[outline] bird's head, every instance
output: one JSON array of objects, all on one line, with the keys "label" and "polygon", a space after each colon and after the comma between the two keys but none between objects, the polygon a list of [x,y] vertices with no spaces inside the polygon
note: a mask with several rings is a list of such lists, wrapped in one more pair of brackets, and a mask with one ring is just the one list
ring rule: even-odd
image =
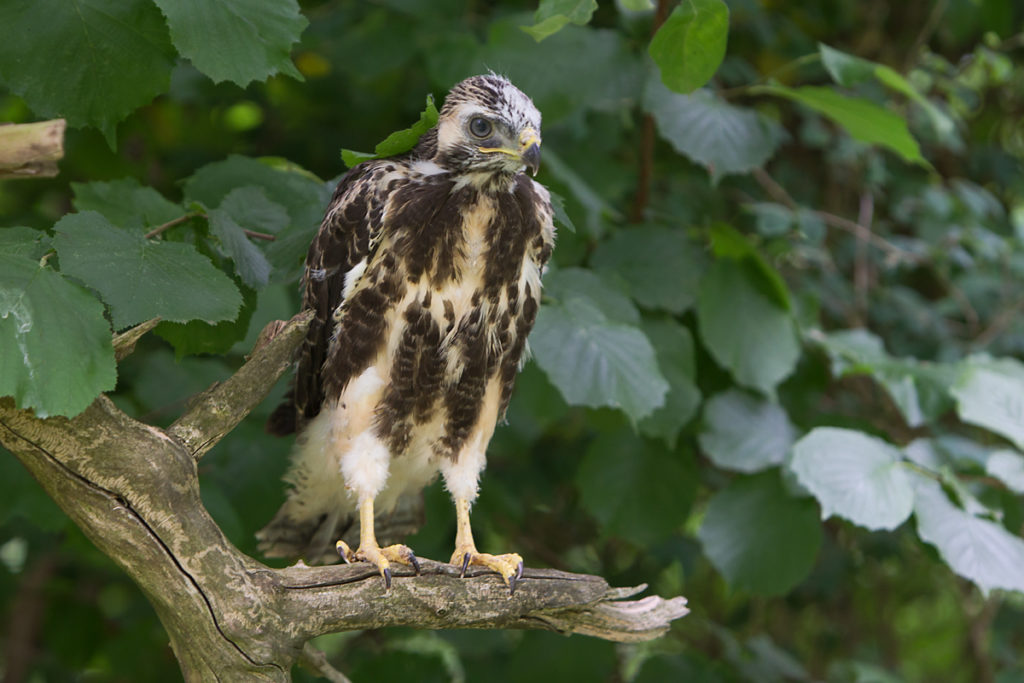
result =
[{"label": "bird's head", "polygon": [[437,126],[437,157],[439,165],[460,175],[510,176],[528,169],[535,175],[539,167],[541,115],[530,99],[504,77],[493,74],[470,77],[455,85],[449,93],[441,110]]}]

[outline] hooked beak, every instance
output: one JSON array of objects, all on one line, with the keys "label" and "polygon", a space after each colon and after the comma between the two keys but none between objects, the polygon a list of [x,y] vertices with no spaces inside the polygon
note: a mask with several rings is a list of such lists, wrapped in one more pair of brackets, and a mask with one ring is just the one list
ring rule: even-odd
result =
[{"label": "hooked beak", "polygon": [[520,158],[535,177],[539,169],[541,156],[540,149],[541,139],[537,132],[531,127],[526,127],[520,134]]}]

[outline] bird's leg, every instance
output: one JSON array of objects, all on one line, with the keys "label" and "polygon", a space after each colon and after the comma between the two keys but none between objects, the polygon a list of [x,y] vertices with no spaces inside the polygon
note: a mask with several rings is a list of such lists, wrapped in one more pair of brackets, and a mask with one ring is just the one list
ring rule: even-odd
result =
[{"label": "bird's leg", "polygon": [[372,496],[362,496],[359,503],[360,521],[360,546],[355,552],[342,540],[337,541],[336,548],[342,558],[346,562],[366,561],[375,565],[383,576],[386,590],[391,587],[391,571],[390,566],[392,562],[412,566],[418,575],[420,571],[419,563],[413,552],[408,546],[397,544],[381,548],[377,542],[374,529],[374,505]]},{"label": "bird's leg", "polygon": [[470,503],[466,498],[456,498],[455,502],[457,515],[457,529],[455,549],[450,563],[461,568],[461,573],[463,577],[468,566],[472,565],[485,566],[500,574],[510,590],[510,595],[514,595],[517,584],[522,577],[523,565],[523,559],[519,554],[513,553],[494,555],[478,552],[473,538],[469,515]]}]

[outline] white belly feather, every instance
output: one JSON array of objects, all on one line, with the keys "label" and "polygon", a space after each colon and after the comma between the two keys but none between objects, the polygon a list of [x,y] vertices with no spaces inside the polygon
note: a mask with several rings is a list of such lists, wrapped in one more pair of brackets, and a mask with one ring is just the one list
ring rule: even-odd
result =
[{"label": "white belly feather", "polygon": [[[371,366],[346,386],[337,404],[328,405],[308,424],[296,445],[290,479],[295,486],[291,502],[304,509],[307,514],[334,514],[355,509],[361,496],[373,497],[378,514],[391,510],[403,494],[418,492],[442,472],[451,494],[471,501],[476,498],[479,477],[485,465],[485,453],[498,416],[501,386],[496,377],[487,384],[479,422],[455,459],[438,457],[435,445],[444,435],[445,411],[436,410],[430,422],[416,425],[406,452],[394,455],[374,431],[375,410],[382,398],[394,355],[403,335],[402,317],[408,307],[431,292],[430,310],[437,321],[444,318],[444,301],[453,305],[456,324],[441,346],[447,346],[461,319],[473,310],[473,294],[482,290],[486,236],[469,229],[465,235],[465,250],[459,266],[463,277],[435,286],[425,280],[409,286],[402,300],[387,314],[388,342]],[[529,257],[524,261],[517,283],[521,302],[527,289],[535,297],[540,291],[541,271]],[[476,227],[489,225],[494,208],[493,202],[481,201],[470,209],[476,214],[463,224]],[[361,285],[355,283],[367,266],[359,263],[357,276],[345,281],[345,298]],[[508,306],[507,293],[502,289],[498,306]],[[461,372],[461,367],[447,367],[449,377]]]}]

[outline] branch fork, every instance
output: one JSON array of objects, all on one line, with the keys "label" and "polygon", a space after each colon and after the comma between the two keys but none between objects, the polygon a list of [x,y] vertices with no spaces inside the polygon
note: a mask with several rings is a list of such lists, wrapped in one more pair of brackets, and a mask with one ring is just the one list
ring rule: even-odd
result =
[{"label": "branch fork", "polygon": [[[78,417],[38,419],[29,411],[17,409],[11,398],[0,398],[0,442],[17,457],[91,540],[131,576],[149,598],[166,629],[186,680],[289,681],[292,666],[298,659],[333,680],[344,680],[307,641],[331,632],[399,625],[420,628],[519,628],[583,634],[621,642],[648,640],[663,635],[672,621],[688,613],[685,597],[629,599],[646,587],[611,589],[603,578],[545,569],[527,569],[513,598],[499,576],[471,567],[462,579],[456,566],[422,559],[420,576],[412,576],[412,568],[396,567],[392,589],[386,593],[376,568],[366,564],[270,568],[235,549],[206,511],[200,498],[196,463],[261,401],[288,367],[312,317],[308,312],[268,327],[248,361],[230,378],[205,390],[167,431],[132,420],[103,395]],[[115,339],[119,359],[127,355],[150,322]]]}]

